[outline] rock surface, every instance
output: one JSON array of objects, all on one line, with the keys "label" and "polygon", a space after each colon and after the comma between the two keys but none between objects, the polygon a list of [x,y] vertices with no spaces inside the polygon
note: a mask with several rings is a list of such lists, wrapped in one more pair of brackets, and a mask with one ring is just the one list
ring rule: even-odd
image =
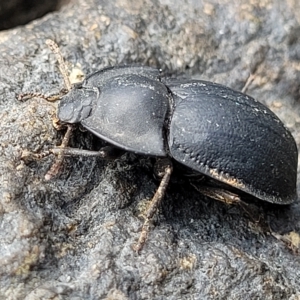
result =
[{"label": "rock surface", "polygon": [[[241,91],[251,71],[255,77],[247,93],[270,107],[283,121],[300,145],[300,6],[296,0],[275,1],[222,0],[202,1],[172,1],[164,0],[122,1],[76,0],[65,6],[58,12],[50,14],[23,27],[0,33],[0,127],[2,132],[0,136],[0,299],[255,299],[300,299],[300,260],[299,256],[300,210],[299,202],[285,208],[261,203],[250,205],[252,213],[244,206],[229,206],[206,198],[190,188],[179,176],[174,175],[143,251],[138,255],[130,248],[138,239],[143,220],[140,216],[159,183],[153,178],[153,160],[128,153],[117,160],[107,162],[92,158],[72,157],[66,159],[59,177],[45,182],[44,177],[54,158],[25,162],[20,158],[23,150],[40,152],[60,143],[63,134],[52,127],[52,119],[55,114],[55,105],[36,98],[21,104],[15,98],[21,92],[36,91],[51,94],[57,92],[64,86],[54,56],[44,43],[47,38],[54,39],[59,45],[71,71],[88,74],[107,66],[119,64],[142,64],[160,68],[166,73],[214,81]],[[87,132],[77,130],[73,135],[71,146],[97,150],[102,143]]]}]

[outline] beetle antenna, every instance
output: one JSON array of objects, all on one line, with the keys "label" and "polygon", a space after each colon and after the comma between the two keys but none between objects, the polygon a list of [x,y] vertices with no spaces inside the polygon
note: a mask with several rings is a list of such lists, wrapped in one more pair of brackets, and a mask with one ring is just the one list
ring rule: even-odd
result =
[{"label": "beetle antenna", "polygon": [[17,99],[20,101],[25,101],[32,98],[41,98],[48,101],[48,97],[45,94],[37,92],[29,92],[25,93],[22,93],[17,96]]},{"label": "beetle antenna", "polygon": [[46,43],[50,49],[55,55],[59,65],[59,70],[63,77],[66,89],[69,91],[71,90],[71,83],[68,76],[68,70],[66,64],[64,60],[61,52],[58,46],[53,40],[47,38]]},{"label": "beetle antenna", "polygon": [[53,40],[47,38],[46,43],[50,49],[55,55],[59,65],[59,69],[61,74],[62,74],[65,86],[65,88],[60,91],[58,95],[52,95],[48,96],[42,93],[36,92],[31,92],[23,93],[18,95],[17,98],[20,101],[25,101],[27,100],[35,97],[44,99],[50,102],[53,102],[59,99],[64,95],[71,90],[71,85],[72,87],[70,80],[68,76],[68,70],[66,64],[64,60],[61,52],[58,46]]},{"label": "beetle antenna", "polygon": [[37,92],[30,92],[22,93],[17,96],[17,99],[20,101],[27,101],[28,99],[35,98],[40,98],[45,100],[49,102],[53,102],[58,100],[68,92],[64,89],[63,89],[58,93],[60,94],[47,95]]}]

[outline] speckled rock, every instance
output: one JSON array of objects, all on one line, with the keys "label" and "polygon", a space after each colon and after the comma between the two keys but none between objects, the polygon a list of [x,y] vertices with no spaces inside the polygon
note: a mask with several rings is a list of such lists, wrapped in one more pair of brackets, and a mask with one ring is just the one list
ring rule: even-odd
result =
[{"label": "speckled rock", "polygon": [[[246,299],[300,299],[300,260],[299,256],[300,210],[299,201],[288,207],[276,206],[261,202],[237,206],[228,206],[201,196],[178,174],[174,174],[143,251],[138,256],[131,248],[138,238],[143,221],[141,214],[159,184],[153,177],[153,159],[127,153],[117,160],[108,162],[93,158],[71,157],[65,159],[60,175],[50,181],[45,181],[44,176],[54,160],[51,156],[41,160],[21,160],[23,150],[39,152],[60,144],[63,134],[51,126],[57,105],[36,98],[23,103],[17,102],[16,97],[21,92],[35,91],[51,94],[57,93],[64,85],[54,57],[45,44],[47,37],[58,43],[71,71],[88,74],[101,68],[118,64],[142,64],[160,68],[168,75],[198,78],[213,81],[241,90],[251,72],[256,75],[247,92],[271,108],[283,121],[300,145],[300,50],[300,8],[297,1],[250,1],[245,0],[177,1],[175,6],[173,1],[121,1],[77,0],[52,13],[23,27],[0,33],[0,129],[0,284],[0,299]],[[76,128],[70,145],[89,149],[98,149],[103,143],[89,133]]]}]

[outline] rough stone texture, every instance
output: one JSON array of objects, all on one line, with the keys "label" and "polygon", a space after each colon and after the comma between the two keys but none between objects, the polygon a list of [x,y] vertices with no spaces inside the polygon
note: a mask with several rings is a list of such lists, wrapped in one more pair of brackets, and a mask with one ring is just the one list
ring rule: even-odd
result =
[{"label": "rough stone texture", "polygon": [[[15,98],[19,93],[28,91],[57,92],[63,85],[53,56],[44,42],[49,37],[59,44],[71,70],[78,68],[87,74],[110,65],[135,63],[159,67],[169,74],[190,76],[218,82],[239,90],[244,86],[250,71],[255,73],[255,78],[247,93],[269,106],[284,122],[300,144],[299,90],[300,84],[300,6],[297,0],[272,0],[251,1],[247,0],[177,1],[162,0],[133,2],[128,0],[120,1],[78,0],[49,15],[26,26],[0,33],[0,129],[0,194],[0,299],[255,299],[300,299],[300,261],[297,240],[300,229],[300,207],[298,202],[288,207],[280,207],[259,202],[254,205],[230,206],[205,198],[191,188],[178,174],[174,175],[146,245],[139,256],[130,247],[137,241],[142,223],[141,213],[159,183],[153,178],[153,159],[127,154],[118,160],[107,162],[96,159],[77,157],[67,158],[60,176],[47,182],[43,179],[54,158],[49,157],[40,161],[23,162],[20,158],[23,149],[37,152],[48,149],[60,142],[63,135],[52,128],[52,120],[56,106],[38,98],[20,104]],[[72,139],[72,146],[96,150],[102,143],[87,132],[78,129]]]}]

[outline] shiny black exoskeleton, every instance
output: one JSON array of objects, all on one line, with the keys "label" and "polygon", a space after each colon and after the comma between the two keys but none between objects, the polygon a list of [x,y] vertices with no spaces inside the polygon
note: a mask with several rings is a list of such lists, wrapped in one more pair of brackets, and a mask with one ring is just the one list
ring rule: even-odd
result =
[{"label": "shiny black exoskeleton", "polygon": [[82,84],[77,85],[60,101],[58,109],[58,118],[65,123],[80,123],[97,136],[122,149],[140,154],[171,158],[193,170],[265,201],[278,204],[289,204],[297,199],[296,184],[298,154],[296,144],[291,134],[274,113],[253,98],[224,86],[210,82],[197,80],[161,80],[159,70],[146,67],[114,67],[99,71],[88,76]]}]

